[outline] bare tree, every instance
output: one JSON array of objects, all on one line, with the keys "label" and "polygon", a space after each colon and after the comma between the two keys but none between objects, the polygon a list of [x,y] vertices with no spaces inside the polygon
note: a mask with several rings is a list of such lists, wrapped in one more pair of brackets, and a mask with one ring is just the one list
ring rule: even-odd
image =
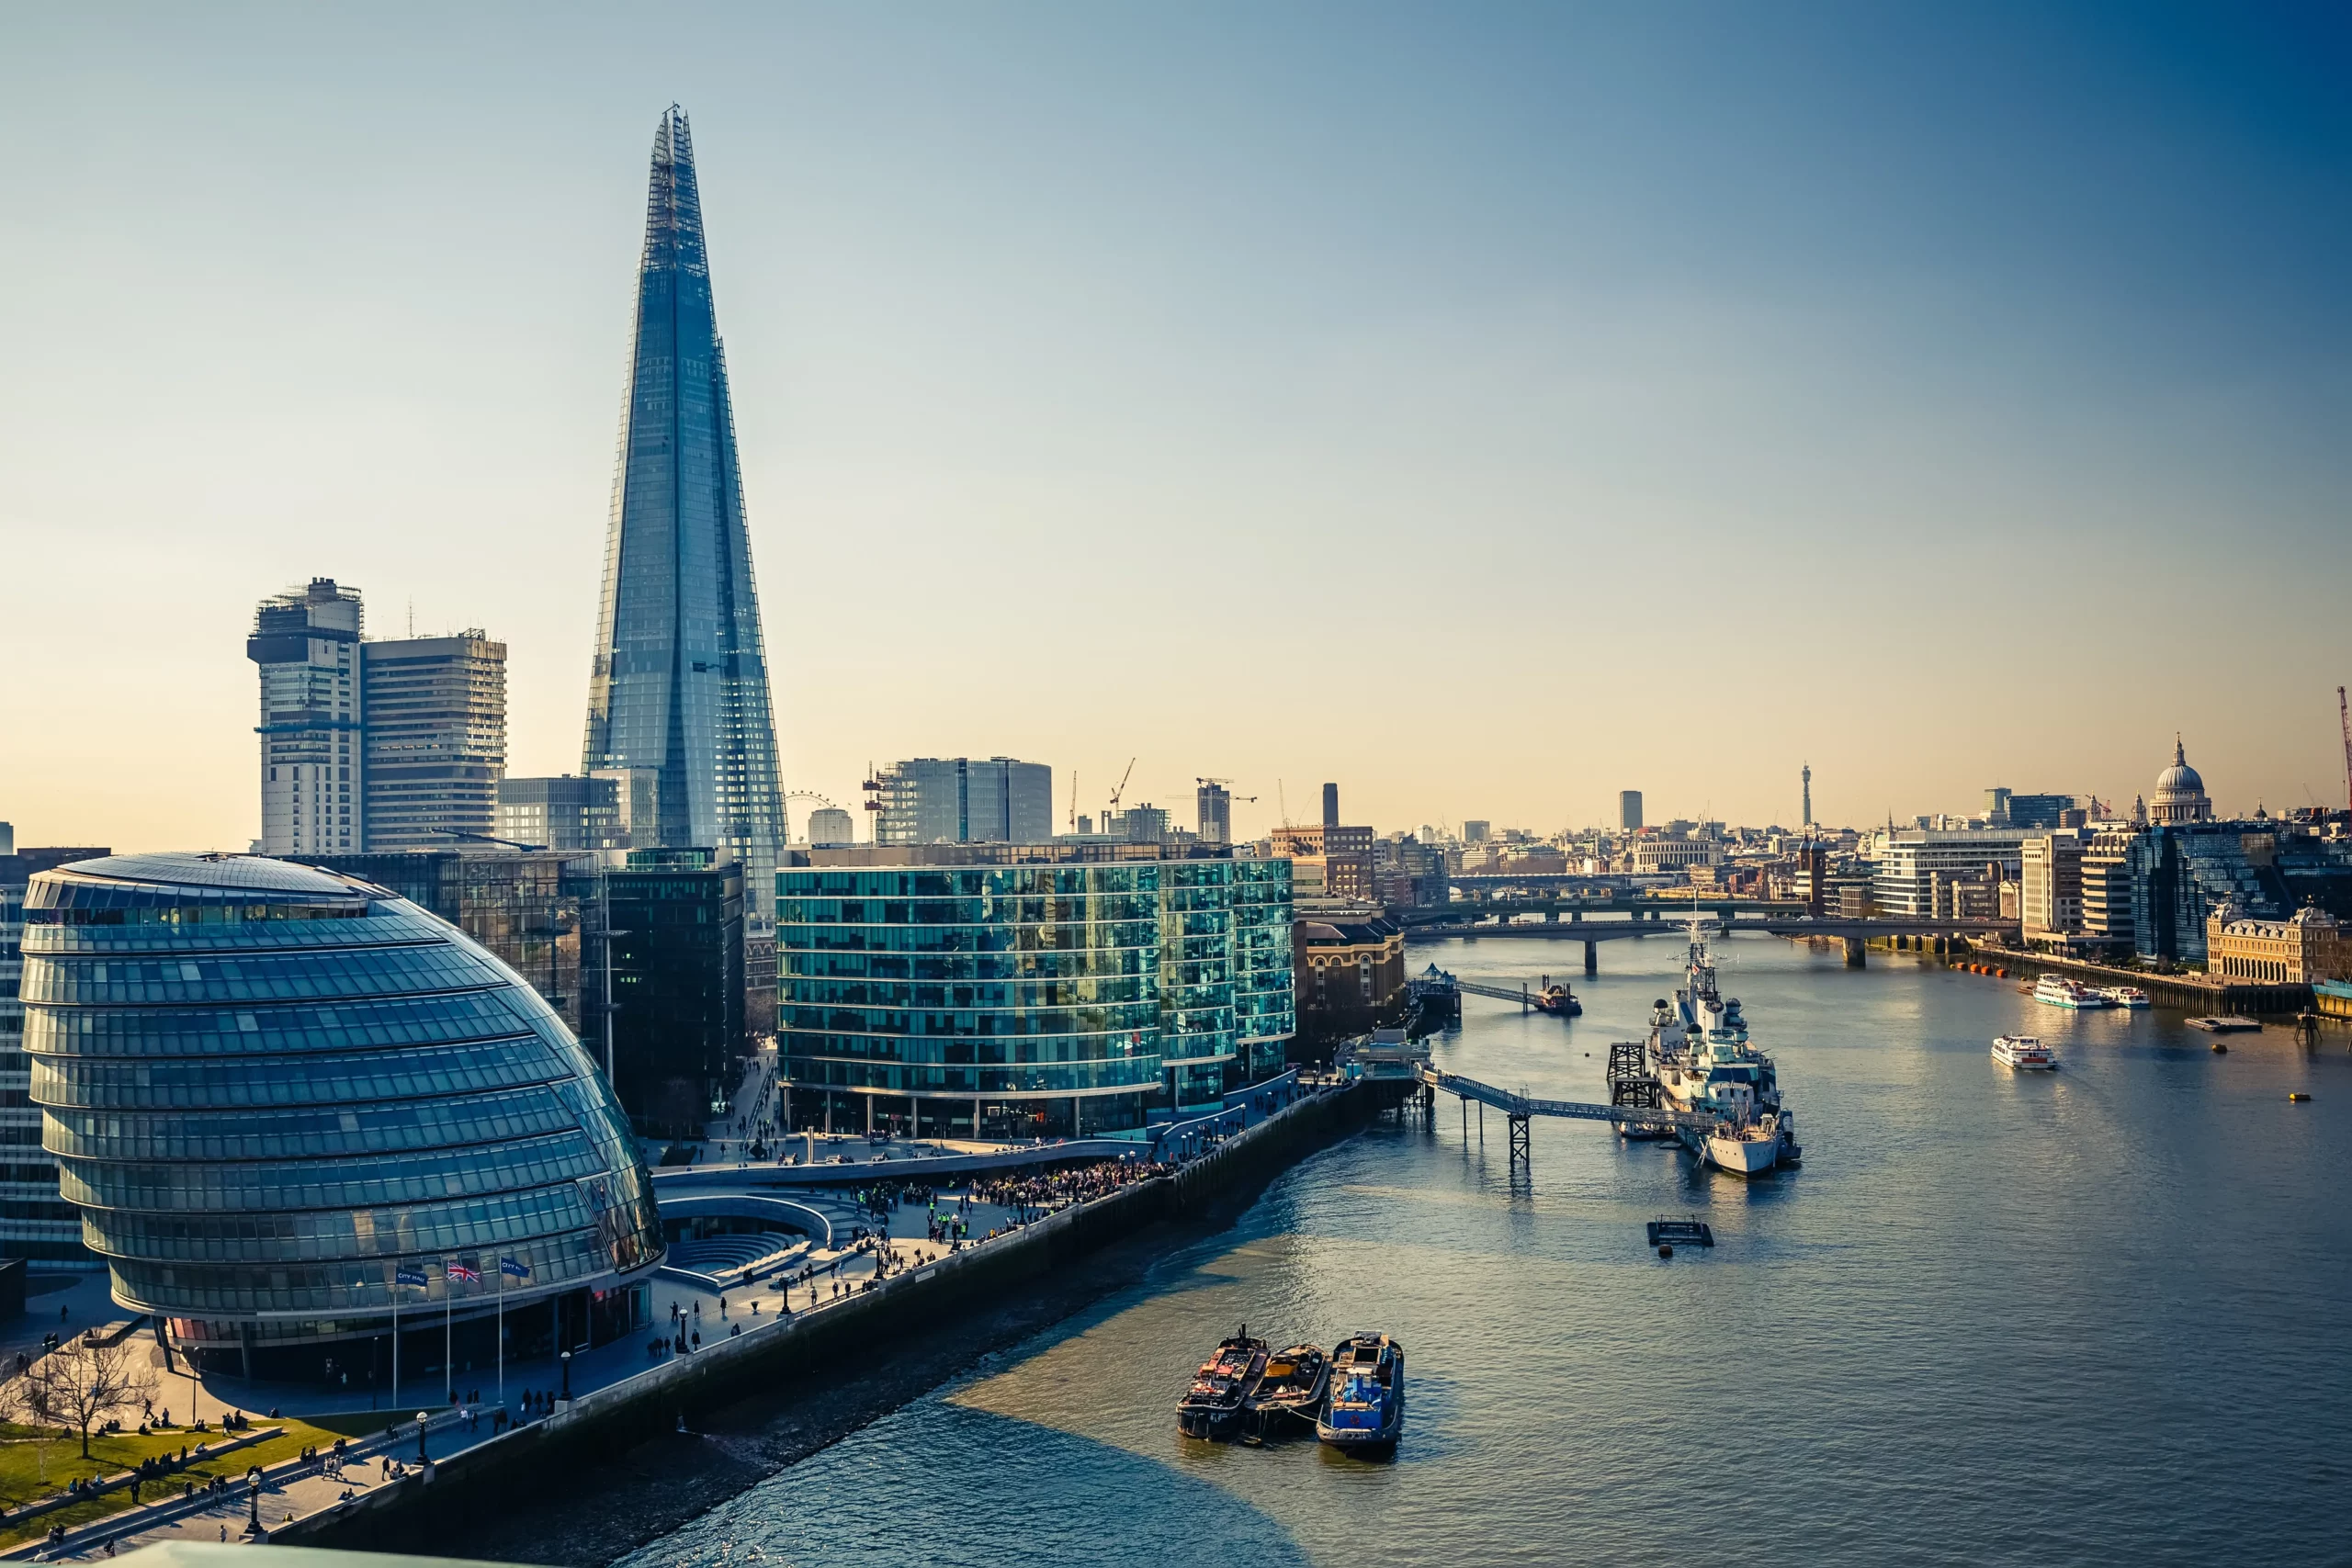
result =
[{"label": "bare tree", "polygon": [[113,1413],[134,1408],[153,1393],[153,1375],[121,1343],[101,1344],[85,1338],[73,1340],[40,1359],[8,1386],[8,1400],[30,1425],[57,1427],[80,1432],[82,1456],[88,1459],[90,1429]]}]

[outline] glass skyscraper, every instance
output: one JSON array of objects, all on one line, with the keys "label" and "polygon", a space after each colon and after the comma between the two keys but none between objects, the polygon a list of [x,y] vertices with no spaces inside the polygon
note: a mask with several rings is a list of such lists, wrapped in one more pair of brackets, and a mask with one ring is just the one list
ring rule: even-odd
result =
[{"label": "glass skyscraper", "polygon": [[[657,848],[709,848],[743,863],[746,887],[770,888],[785,831],[771,701],[724,356],[718,331],[687,118],[673,105],[662,117],[655,137],[634,339],[589,696],[582,770],[650,769],[656,776],[659,828]],[[772,907],[746,911],[763,932],[771,926]]]},{"label": "glass skyscraper", "polygon": [[80,862],[35,874],[24,897],[23,998],[31,1097],[87,1246],[109,1265],[116,1302],[167,1321],[174,1342],[210,1368],[269,1378],[317,1378],[332,1356],[357,1390],[390,1383],[391,1314],[410,1314],[402,1375],[439,1389],[444,1301],[455,1316],[457,1354],[487,1362],[502,1311],[509,1355],[606,1341],[648,1321],[645,1284],[663,1252],[650,1179],[609,1088],[558,1016],[514,972],[458,931],[379,886],[286,862],[231,855],[146,854]]}]

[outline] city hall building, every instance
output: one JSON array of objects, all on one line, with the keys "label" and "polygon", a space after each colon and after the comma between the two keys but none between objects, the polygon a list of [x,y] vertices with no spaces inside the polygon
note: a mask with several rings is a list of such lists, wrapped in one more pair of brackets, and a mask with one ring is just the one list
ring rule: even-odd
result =
[{"label": "city hall building", "polygon": [[253,856],[169,853],[105,857],[40,872],[24,894],[22,1002],[32,1098],[87,1247],[109,1266],[115,1300],[164,1324],[170,1341],[207,1368],[272,1379],[340,1378],[390,1392],[394,1311],[405,1320],[401,1376],[435,1390],[464,1372],[443,1365],[443,1314],[452,1313],[457,1359],[488,1367],[501,1308],[509,1357],[605,1342],[649,1321],[648,1283],[663,1253],[650,1182],[607,1085],[553,1010],[513,971],[457,929],[379,886],[311,867]]},{"label": "city hall building", "polygon": [[1226,1091],[1279,1072],[1295,1023],[1289,863],[1206,848],[1182,859],[1155,845],[966,845],[810,852],[827,863],[778,870],[779,1036],[793,1127],[850,1132],[886,1126],[919,1135],[1067,1136],[1132,1130],[1179,1113],[1218,1107]]}]

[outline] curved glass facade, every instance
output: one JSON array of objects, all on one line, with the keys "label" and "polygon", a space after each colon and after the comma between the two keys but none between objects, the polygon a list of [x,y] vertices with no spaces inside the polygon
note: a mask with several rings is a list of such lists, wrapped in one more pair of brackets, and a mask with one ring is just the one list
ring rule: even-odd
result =
[{"label": "curved glass facade", "polygon": [[[507,967],[453,927],[374,886],[254,856],[113,856],[40,874],[26,894],[26,1043],[44,1135],[89,1247],[109,1263],[119,1302],[167,1318],[186,1346],[263,1352],[381,1335],[395,1303],[426,1325],[448,1302],[460,1318],[494,1308],[503,1278],[507,1321],[588,1338],[592,1303],[608,1322],[662,1253],[650,1183],[608,1086],[555,1013]],[[429,1282],[395,1285],[402,1269]]]},{"label": "curved glass facade", "polygon": [[1291,1029],[1288,863],[1208,859],[781,869],[778,873],[779,1038],[793,1097],[793,1125],[843,1131],[892,1123],[924,1133],[1022,1136],[1133,1129],[1177,1110],[1218,1105],[1226,1089],[1254,1074],[1243,1041],[1272,1042],[1274,1063]]}]

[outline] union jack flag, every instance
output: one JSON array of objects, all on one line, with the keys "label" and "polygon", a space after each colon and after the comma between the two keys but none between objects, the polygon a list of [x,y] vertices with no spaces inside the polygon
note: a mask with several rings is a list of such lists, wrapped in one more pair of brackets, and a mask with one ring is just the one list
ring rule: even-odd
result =
[{"label": "union jack flag", "polygon": [[450,1260],[447,1267],[447,1278],[451,1280],[463,1280],[474,1283],[480,1283],[481,1276],[477,1269],[463,1260]]}]

